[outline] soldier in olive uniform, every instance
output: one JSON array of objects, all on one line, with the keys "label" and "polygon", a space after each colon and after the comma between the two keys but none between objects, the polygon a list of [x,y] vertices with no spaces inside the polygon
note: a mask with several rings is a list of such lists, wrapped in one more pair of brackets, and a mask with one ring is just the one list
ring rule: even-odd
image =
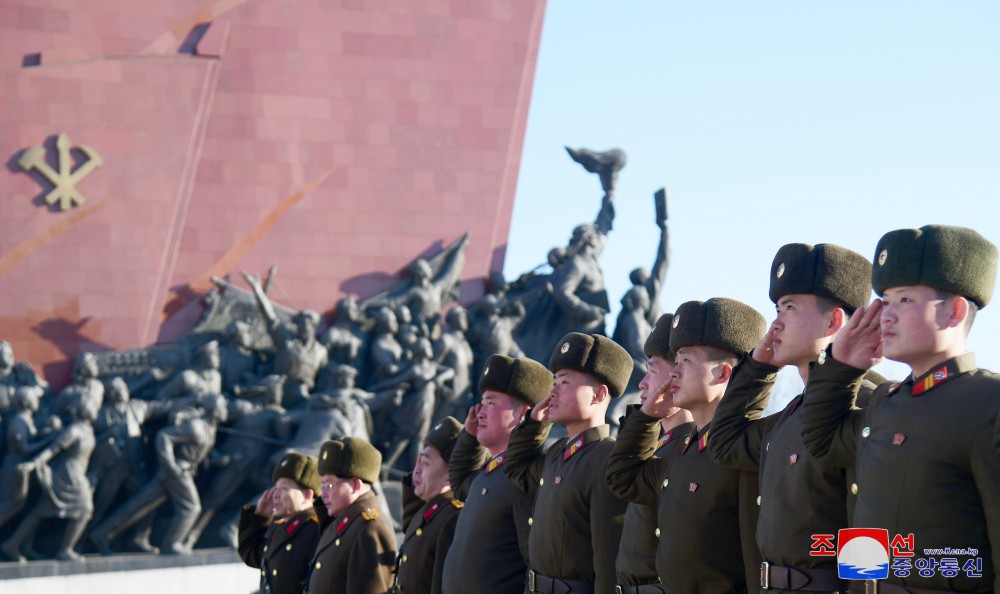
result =
[{"label": "soldier in olive uniform", "polygon": [[[612,592],[615,586],[614,564],[619,544],[626,503],[613,494],[604,480],[609,455],[615,443],[604,420],[611,399],[622,395],[632,372],[633,360],[626,350],[605,336],[569,333],[558,342],[550,359],[549,367],[555,374],[553,390],[512,433],[503,466],[504,471],[514,484],[535,498],[529,541],[529,564],[527,592],[549,593]],[[570,437],[557,440],[545,455],[541,450],[553,422],[565,426]]]},{"label": "soldier in olive uniform", "polygon": [[428,435],[412,476],[412,484],[414,495],[424,502],[407,524],[405,535],[400,550],[397,565],[396,593],[424,593],[441,594],[444,564],[455,533],[455,527],[463,504],[454,497],[448,478],[448,462],[462,426],[454,417],[445,417]]},{"label": "soldier in olive uniform", "polygon": [[[730,469],[760,472],[760,514],[756,539],[765,563],[761,568],[761,586],[764,590],[784,592],[791,591],[838,592],[846,589],[846,583],[839,580],[834,556],[811,556],[814,534],[834,534],[848,525],[848,510],[854,504],[847,487],[853,464],[846,468],[816,463],[806,450],[801,437],[803,396],[794,397],[781,412],[761,419],[747,419],[743,412],[747,405],[771,387],[780,366],[795,365],[805,385],[809,380],[809,365],[830,343],[855,310],[869,302],[871,263],[858,253],[832,244],[811,245],[795,243],[780,247],[771,264],[769,297],[776,305],[777,316],[762,342],[739,368],[715,414],[708,450],[713,459]],[[875,384],[869,382],[864,394],[866,402]]]},{"label": "soldier in olive uniform", "polygon": [[[852,526],[886,529],[894,555],[886,580],[869,586],[884,594],[944,592],[1000,592],[1000,454],[994,443],[1000,407],[1000,375],[976,367],[973,353],[966,351],[966,338],[977,310],[989,304],[996,282],[997,248],[975,231],[966,228],[934,225],[888,232],[878,241],[871,284],[881,298],[857,313],[813,366],[804,402],[803,439],[811,454],[833,464],[846,465],[856,460],[857,477],[850,490],[857,495]],[[883,356],[909,365],[912,375],[904,382],[879,385],[865,410],[850,407],[865,371]],[[924,549],[976,549],[977,553],[924,556]]]},{"label": "soldier in olive uniform", "polygon": [[479,382],[482,402],[471,409],[449,462],[449,478],[456,496],[466,502],[459,517],[452,546],[445,562],[443,588],[444,594],[509,594],[523,589],[528,559],[528,525],[533,499],[511,483],[502,469],[511,432],[530,408],[543,400],[552,388],[553,376],[544,366],[530,359],[496,354],[489,358]]},{"label": "soldier in olive uniform", "polygon": [[242,509],[239,521],[238,552],[247,565],[261,570],[260,590],[261,594],[301,594],[308,579],[310,561],[320,537],[321,527],[313,506],[314,498],[321,488],[315,458],[292,452],[284,455],[272,473],[273,487],[264,492],[256,506],[248,505]]},{"label": "soldier in olive uniform", "polygon": [[395,535],[390,521],[379,513],[379,501],[370,486],[378,480],[382,459],[381,454],[369,442],[353,437],[348,437],[341,440],[326,441],[321,447],[317,466],[321,477],[322,500],[331,519],[325,528],[311,560],[307,594],[383,594],[391,588],[396,546]]},{"label": "soldier in olive uniform", "polygon": [[[641,405],[652,399],[649,406],[654,407],[652,416],[661,418],[662,433],[654,457],[661,457],[678,442],[684,442],[696,428],[690,412],[674,406],[671,390],[675,354],[669,349],[669,338],[673,314],[665,314],[657,320],[642,347],[648,360],[647,371],[639,383]],[[656,554],[660,530],[657,526],[658,505],[656,495],[646,495],[641,503],[634,501],[629,503],[625,513],[622,537],[616,561],[617,584],[622,594],[659,594],[667,591],[660,581],[655,564]]]},{"label": "soldier in olive uniform", "polygon": [[[746,592],[751,581],[756,588],[759,559],[751,530],[756,520],[756,475],[725,469],[714,463],[705,450],[711,435],[711,419],[741,356],[751,350],[764,334],[766,324],[761,314],[736,300],[717,298],[706,302],[692,301],[680,305],[672,320],[668,347],[677,354],[670,387],[674,405],[690,410],[698,429],[683,442],[676,443],[662,459],[652,457],[660,441],[660,422],[655,399],[647,399],[640,410],[630,410],[624,421],[608,466],[607,480],[617,495],[641,503],[657,496],[660,536],[655,565],[667,592],[691,594],[701,593]],[[745,414],[759,417],[764,407],[752,402]]]}]

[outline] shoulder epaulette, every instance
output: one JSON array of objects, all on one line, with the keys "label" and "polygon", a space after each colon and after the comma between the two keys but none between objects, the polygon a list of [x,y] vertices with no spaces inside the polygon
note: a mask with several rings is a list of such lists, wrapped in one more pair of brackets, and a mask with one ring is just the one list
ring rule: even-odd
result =
[{"label": "shoulder epaulette", "polygon": [[453,499],[452,501],[451,499],[451,504],[457,509],[461,509],[463,508],[465,504],[457,499]]},{"label": "shoulder epaulette", "polygon": [[374,520],[380,516],[379,512],[374,508],[367,508],[361,513],[361,517],[365,520],[369,522]]}]

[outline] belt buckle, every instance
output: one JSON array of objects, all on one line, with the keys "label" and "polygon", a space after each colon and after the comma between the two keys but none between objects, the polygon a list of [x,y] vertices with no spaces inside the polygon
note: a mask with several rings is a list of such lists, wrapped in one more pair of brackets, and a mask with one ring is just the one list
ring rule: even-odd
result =
[{"label": "belt buckle", "polygon": [[529,591],[533,593],[536,592],[536,588],[535,573],[533,570],[529,569],[527,573],[528,577],[528,587]]},{"label": "belt buckle", "polygon": [[769,562],[765,561],[761,563],[760,572],[760,585],[762,589],[769,589],[769,570],[770,566]]},{"label": "belt buckle", "polygon": [[878,580],[865,580],[865,584],[864,589],[865,594],[878,594],[879,588]]}]

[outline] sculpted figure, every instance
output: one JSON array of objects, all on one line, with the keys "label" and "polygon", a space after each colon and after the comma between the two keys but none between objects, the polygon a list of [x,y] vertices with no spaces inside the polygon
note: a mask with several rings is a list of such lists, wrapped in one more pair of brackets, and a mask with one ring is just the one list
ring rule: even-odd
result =
[{"label": "sculpted figure", "polygon": [[336,305],[337,321],[325,331],[322,338],[322,342],[327,348],[331,359],[339,363],[355,366],[360,365],[360,360],[364,345],[364,333],[361,327],[362,317],[356,300],[349,296],[338,301]]},{"label": "sculpted figure", "polygon": [[14,352],[10,343],[6,341],[0,341],[0,414],[5,412],[13,406],[14,393],[19,386],[37,386],[46,391],[49,385],[36,374],[28,362],[16,362]]},{"label": "sculpted figure", "polygon": [[474,357],[472,348],[466,338],[466,334],[469,330],[469,320],[467,310],[457,305],[446,314],[447,330],[442,336],[441,364],[456,371],[454,377],[445,385],[434,416],[435,422],[447,416],[457,417],[468,408],[472,399],[472,368]]},{"label": "sculpted figure", "polygon": [[397,340],[395,336],[399,329],[397,318],[391,309],[387,307],[377,308],[372,316],[375,322],[374,333],[369,353],[372,381],[380,381],[397,373],[403,356],[403,349]]},{"label": "sculpted figure", "polygon": [[454,377],[455,371],[435,362],[430,341],[421,337],[416,344],[413,364],[395,376],[388,378],[371,386],[374,391],[403,384],[409,384],[409,390],[388,411],[386,417],[388,422],[376,427],[376,435],[373,440],[385,448],[385,468],[392,468],[398,460],[400,468],[408,470],[414,466],[424,439],[429,431],[434,410],[437,393],[443,384]]},{"label": "sculpted figure", "polygon": [[[227,420],[232,429],[223,429],[227,434],[219,446],[210,452],[207,463],[211,466],[210,481],[201,496],[202,512],[185,538],[185,548],[193,548],[208,525],[218,512],[247,481],[260,491],[269,486],[269,477],[260,469],[270,467],[269,455],[287,436],[281,431],[287,426],[280,421],[286,413],[281,404],[283,397],[283,376],[271,375],[262,379],[258,385],[246,392],[254,400],[234,399],[229,401]],[[224,529],[223,536],[235,549],[237,536]]]},{"label": "sculpted figure", "polygon": [[94,418],[92,404],[86,400],[86,395],[79,395],[66,405],[71,421],[54,439],[49,445],[30,460],[19,465],[18,471],[32,473],[40,486],[41,496],[36,504],[22,521],[12,536],[4,541],[1,548],[5,555],[19,561],[27,560],[22,554],[22,546],[27,545],[23,552],[28,553],[31,549],[29,542],[42,520],[49,518],[67,519],[67,525],[56,555],[58,560],[79,560],[83,557],[75,552],[74,548],[92,514],[93,508],[91,487],[86,474],[88,463],[95,444],[92,422]]},{"label": "sculpted figure", "polygon": [[201,510],[200,500],[194,481],[195,473],[214,445],[217,425],[227,419],[227,401],[221,395],[205,397],[201,410],[193,410],[183,418],[177,419],[178,423],[160,430],[156,435],[155,448],[160,465],[156,475],[144,488],[91,530],[91,539],[101,555],[112,555],[110,540],[129,527],[152,513],[168,500],[173,504],[174,512],[161,545],[163,552],[171,554],[187,554],[191,552],[182,544],[182,540],[192,526]]},{"label": "sculpted figure", "polygon": [[319,314],[311,310],[303,310],[297,313],[294,319],[296,328],[294,333],[284,326],[278,318],[257,277],[241,272],[243,278],[253,290],[259,309],[267,324],[267,328],[275,347],[275,372],[286,377],[284,386],[286,407],[292,407],[307,400],[310,392],[313,388],[318,371],[327,364],[328,358],[327,350],[316,338],[316,331],[320,321]]},{"label": "sculpted figure", "polygon": [[349,365],[340,364],[327,367],[331,387],[313,395],[313,400],[317,401],[312,410],[326,409],[339,416],[336,431],[325,438],[334,439],[353,436],[369,440],[372,430],[372,419],[366,403],[376,398],[376,395],[356,387],[355,383],[358,371]]},{"label": "sculpted figure", "polygon": [[95,417],[103,402],[104,394],[104,384],[98,379],[99,369],[97,360],[93,353],[85,352],[77,357],[74,364],[72,383],[68,386],[58,395],[53,413],[65,418],[69,417],[69,408],[77,398],[81,399],[85,405],[89,407],[92,417]]},{"label": "sculpted figure", "polygon": [[16,412],[7,420],[3,461],[0,465],[0,485],[4,485],[0,492],[0,528],[22,510],[28,495],[29,482],[27,472],[19,471],[18,466],[29,459],[52,442],[51,432],[39,434],[34,422],[34,415],[38,411],[42,390],[39,386],[21,386],[14,392],[12,400],[13,408]]},{"label": "sculpted figure", "polygon": [[220,347],[220,368],[222,393],[231,395],[238,394],[239,389],[254,382],[257,378],[257,358],[252,348],[252,337],[249,324],[238,320],[229,324],[226,330],[226,342]]},{"label": "sculpted figure", "polygon": [[473,351],[475,364],[474,377],[480,377],[489,357],[495,354],[506,355],[514,358],[523,357],[524,354],[514,337],[514,331],[524,318],[526,314],[524,305],[517,301],[502,307],[498,297],[488,293],[473,306],[468,333],[468,341]]},{"label": "sculpted figure", "polygon": [[158,392],[157,399],[164,400],[186,396],[193,396],[200,398],[210,395],[220,395],[222,390],[222,381],[219,369],[221,362],[219,343],[215,341],[209,341],[196,350],[196,364],[194,368],[185,370],[173,376]]},{"label": "sculpted figure", "polygon": [[[98,523],[106,516],[115,502],[122,496],[131,496],[151,478],[146,441],[143,435],[143,428],[149,421],[162,418],[180,404],[178,400],[164,401],[133,400],[128,386],[122,377],[115,377],[108,384],[106,391],[107,397],[93,424],[96,437],[96,445],[87,474],[91,484],[95,486],[93,523]],[[141,552],[151,552],[155,550],[149,542],[151,523],[145,523],[134,530],[132,549]]]}]

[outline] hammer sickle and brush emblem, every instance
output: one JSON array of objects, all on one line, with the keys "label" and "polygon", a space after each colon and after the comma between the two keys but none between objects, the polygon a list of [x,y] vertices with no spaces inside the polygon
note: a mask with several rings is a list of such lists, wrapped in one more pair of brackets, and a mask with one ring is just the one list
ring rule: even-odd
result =
[{"label": "hammer sickle and brush emblem", "polygon": [[45,202],[50,205],[58,203],[60,210],[64,211],[84,203],[86,199],[75,187],[78,182],[103,163],[101,156],[92,148],[82,145],[75,147],[87,158],[74,171],[70,141],[66,134],[60,133],[55,143],[58,153],[58,173],[46,161],[46,149],[41,146],[33,146],[24,151],[17,164],[26,172],[34,169],[56,187],[44,196]]}]

